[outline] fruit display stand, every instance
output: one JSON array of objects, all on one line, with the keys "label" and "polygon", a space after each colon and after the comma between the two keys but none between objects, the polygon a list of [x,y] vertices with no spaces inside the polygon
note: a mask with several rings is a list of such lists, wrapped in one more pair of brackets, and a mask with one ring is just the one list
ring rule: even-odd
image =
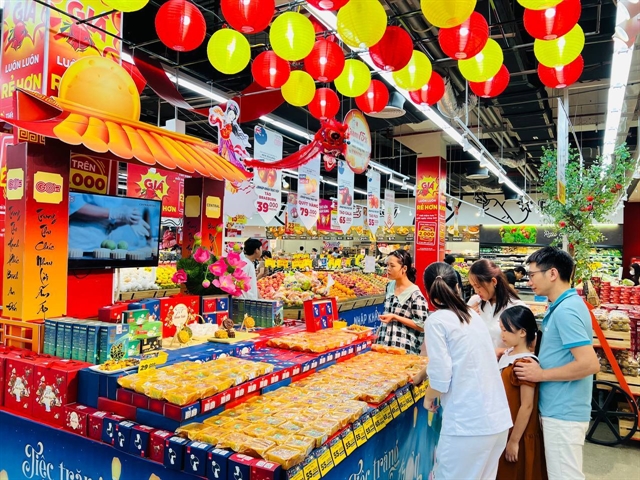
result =
[{"label": "fruit display stand", "polygon": [[[131,372],[107,374],[86,370],[80,372],[80,391],[99,396],[95,406],[68,406],[64,429],[44,425],[35,420],[0,410],[0,434],[17,440],[3,448],[3,467],[9,479],[25,477],[25,466],[48,469],[52,475],[59,470],[65,479],[70,472],[82,474],[85,478],[134,478],[167,479],[188,478],[190,474],[211,479],[281,480],[367,478],[387,480],[394,478],[428,478],[432,470],[441,417],[429,413],[419,404],[426,387],[403,386],[367,407],[366,411],[328,438],[320,440],[300,464],[285,471],[278,463],[242,453],[218,449],[206,442],[187,439],[189,429],[186,425],[222,417],[233,417],[232,411],[262,397],[270,397],[281,389],[304,383],[329,367],[345,369],[349,361],[369,350],[370,340],[356,340],[354,344],[317,354],[269,349],[260,342],[242,348],[226,345],[201,345],[170,353],[166,364],[210,360],[216,354],[224,360],[224,355],[242,355],[243,361],[273,362],[275,370],[218,393],[216,400],[203,398],[198,409],[194,405],[174,406],[162,401],[138,406],[145,399],[118,385],[118,378]],[[276,338],[300,328],[281,327],[264,332],[266,337]],[[333,409],[326,399],[318,398],[316,408]],[[93,403],[79,396],[78,403]],[[97,378],[99,385],[86,383]],[[162,404],[163,414],[157,413]]]},{"label": "fruit display stand", "polygon": [[[594,334],[594,345],[601,357],[602,368],[612,372],[602,371],[595,375],[592,402],[592,411],[590,427],[587,433],[587,439],[593,443],[605,445],[616,445],[627,440],[640,440],[638,406],[638,398],[640,398],[640,382],[637,361],[631,360],[637,353],[637,333],[640,328],[640,317],[623,314],[615,315],[611,318],[605,317],[602,310],[595,310],[589,303]],[[618,361],[624,357],[627,364],[622,367]],[[631,328],[635,330],[634,335],[630,335]],[[631,342],[632,336],[634,341],[633,346]],[[631,317],[634,321],[630,322]]]}]

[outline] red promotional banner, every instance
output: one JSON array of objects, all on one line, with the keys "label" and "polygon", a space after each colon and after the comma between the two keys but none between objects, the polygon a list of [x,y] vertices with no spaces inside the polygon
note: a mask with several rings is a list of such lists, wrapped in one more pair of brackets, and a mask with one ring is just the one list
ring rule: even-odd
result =
[{"label": "red promotional banner", "polygon": [[162,217],[175,218],[182,218],[184,211],[184,183],[185,175],[150,167],[128,164],[127,169],[128,173],[127,178],[127,196],[140,198],[162,200]]},{"label": "red promotional banner", "polygon": [[44,77],[46,43],[48,39],[46,35],[47,29],[48,8],[32,0],[23,0],[19,1],[5,1],[3,11],[1,64],[0,79],[1,90],[0,97],[0,115],[13,119],[13,93],[18,87],[33,90],[43,94],[46,84]]},{"label": "red promotional banner", "polygon": [[[60,10],[68,13],[68,16],[53,9],[45,9],[50,11],[49,25],[48,66],[46,86],[47,90],[46,94],[52,96],[58,96],[58,90],[61,77],[66,70],[74,61],[86,56],[100,56],[112,59],[119,63],[121,48],[122,22],[122,12],[114,11],[101,0],[49,0],[50,4]],[[84,20],[92,19],[85,23],[79,24],[71,16]],[[100,15],[110,11],[107,15]],[[32,0],[26,1],[31,4]]]},{"label": "red promotional banner", "polygon": [[[13,135],[0,133],[0,245],[4,245],[5,231],[6,197],[7,175],[6,158],[7,160],[7,147],[14,144]],[[4,248],[0,248],[0,264],[4,265]],[[3,277],[0,275],[0,292],[2,289]]]},{"label": "red promotional banner", "polygon": [[117,194],[117,162],[112,162],[110,159],[102,158],[96,156],[76,153],[71,153],[70,176],[70,186],[71,190],[102,194]]},{"label": "red promotional banner", "polygon": [[332,206],[333,202],[330,200],[326,200],[322,199],[319,203],[319,216],[317,224],[317,229],[323,231],[332,231]]},{"label": "red promotional banner", "polygon": [[446,200],[444,196],[446,181],[446,160],[440,157],[417,158],[416,185],[415,252],[415,261],[417,272],[417,284],[424,292],[423,271],[432,263],[444,260],[446,233]]}]

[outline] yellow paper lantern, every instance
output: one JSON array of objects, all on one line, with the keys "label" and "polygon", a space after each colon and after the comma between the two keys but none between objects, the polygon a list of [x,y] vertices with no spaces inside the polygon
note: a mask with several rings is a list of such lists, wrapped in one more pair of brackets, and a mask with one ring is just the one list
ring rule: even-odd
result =
[{"label": "yellow paper lantern", "polygon": [[527,9],[532,10],[544,10],[555,6],[562,2],[562,0],[518,0],[518,3]]},{"label": "yellow paper lantern", "polygon": [[370,47],[378,43],[383,36],[387,26],[387,16],[384,9],[378,0],[350,0],[347,4],[338,11],[337,18],[337,31],[343,41],[348,45],[355,48],[365,48]]},{"label": "yellow paper lantern", "polygon": [[432,71],[432,65],[428,57],[422,51],[414,50],[412,54],[412,58],[406,66],[400,70],[392,73],[393,78],[397,86],[403,89],[410,91],[418,90],[428,83],[431,77]]},{"label": "yellow paper lantern", "polygon": [[140,10],[148,4],[149,0],[103,0],[106,5],[111,8],[123,12],[132,12]]},{"label": "yellow paper lantern", "polygon": [[315,43],[315,32],[312,22],[305,16],[296,12],[285,12],[276,18],[271,25],[269,35],[270,42],[273,50],[280,58],[289,61],[298,61],[304,59],[311,51]]},{"label": "yellow paper lantern", "polygon": [[207,50],[207,55],[210,62],[214,68],[224,74],[230,75],[235,74],[243,70],[248,64],[251,58],[251,52],[249,43],[245,36],[234,29],[224,28],[215,32],[208,41]]},{"label": "yellow paper lantern", "polygon": [[315,94],[316,88],[314,80],[307,72],[300,70],[292,71],[288,80],[281,88],[281,92],[284,99],[290,104],[294,106],[301,107],[308,105],[313,99]]},{"label": "yellow paper lantern", "polygon": [[476,4],[476,0],[421,0],[421,8],[424,15],[428,22],[437,27],[442,28],[450,28],[458,26],[468,19],[475,9]]},{"label": "yellow paper lantern", "polygon": [[458,66],[461,73],[466,80],[473,82],[484,82],[490,79],[496,75],[500,69],[503,63],[504,57],[503,53],[498,43],[494,40],[490,38],[484,48],[477,55],[472,58],[458,61]]},{"label": "yellow paper lantern", "polygon": [[366,64],[359,60],[354,59],[346,60],[344,68],[341,74],[335,79],[334,83],[338,92],[347,97],[358,97],[367,91],[371,82],[371,73]]},{"label": "yellow paper lantern", "polygon": [[562,67],[572,62],[579,56],[583,49],[585,44],[585,37],[582,29],[577,23],[573,29],[563,36],[553,40],[546,41],[536,39],[534,42],[534,53],[538,61],[543,65],[550,68]]}]

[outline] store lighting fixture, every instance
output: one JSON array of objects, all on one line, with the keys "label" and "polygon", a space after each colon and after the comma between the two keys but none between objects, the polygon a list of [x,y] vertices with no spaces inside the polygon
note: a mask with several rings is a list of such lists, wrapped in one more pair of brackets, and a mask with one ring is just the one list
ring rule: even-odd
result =
[{"label": "store lighting fixture", "polygon": [[406,183],[391,176],[388,180],[389,182],[389,183],[403,187]]},{"label": "store lighting fixture", "polygon": [[[629,47],[620,39],[614,35],[613,52],[611,65],[610,86],[608,92],[607,114],[605,126],[604,142],[602,152],[603,160],[603,164],[607,165],[612,162],[612,156],[614,152],[623,108],[632,60],[634,50],[633,46]],[[629,18],[629,11],[622,2],[618,2],[616,17],[616,25],[620,24]],[[631,8],[639,2],[627,2]]]}]

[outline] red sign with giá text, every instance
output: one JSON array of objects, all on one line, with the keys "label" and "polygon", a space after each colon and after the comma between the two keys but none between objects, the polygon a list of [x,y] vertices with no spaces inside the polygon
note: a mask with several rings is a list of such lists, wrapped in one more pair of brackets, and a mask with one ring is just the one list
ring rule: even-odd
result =
[{"label": "red sign with gi\u00e1 text", "polygon": [[444,260],[446,235],[446,199],[444,195],[446,183],[446,160],[440,157],[417,158],[416,175],[416,205],[415,228],[415,264],[417,271],[417,284],[426,294],[423,279],[424,270],[432,263]]},{"label": "red sign with gi\u00e1 text", "polygon": [[162,200],[162,217],[171,218],[182,218],[184,211],[184,180],[186,176],[181,174],[151,167],[129,164],[127,167],[127,196],[140,198]]}]

